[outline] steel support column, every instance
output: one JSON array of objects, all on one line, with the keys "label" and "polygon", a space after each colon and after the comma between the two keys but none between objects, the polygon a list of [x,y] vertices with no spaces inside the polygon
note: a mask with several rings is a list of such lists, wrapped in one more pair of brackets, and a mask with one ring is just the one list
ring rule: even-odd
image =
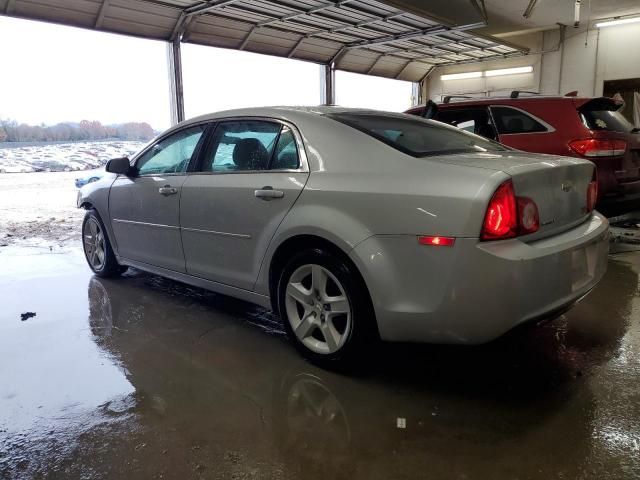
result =
[{"label": "steel support column", "polygon": [[432,66],[422,78],[419,82],[415,82],[414,85],[415,87],[417,85],[418,90],[417,105],[424,105],[428,102],[429,98],[429,88],[428,79],[431,74],[436,68]]},{"label": "steel support column", "polygon": [[422,102],[422,96],[421,94],[422,86],[420,82],[412,82],[412,87],[411,106],[414,107],[420,105]]},{"label": "steel support column", "polygon": [[173,126],[185,119],[182,69],[181,48],[180,38],[177,38],[172,42],[167,43],[167,52],[168,66],[170,81],[170,91],[171,122]]},{"label": "steel support column", "polygon": [[321,65],[320,73],[321,89],[321,104],[326,105],[335,105],[335,63],[330,63],[332,64]]}]

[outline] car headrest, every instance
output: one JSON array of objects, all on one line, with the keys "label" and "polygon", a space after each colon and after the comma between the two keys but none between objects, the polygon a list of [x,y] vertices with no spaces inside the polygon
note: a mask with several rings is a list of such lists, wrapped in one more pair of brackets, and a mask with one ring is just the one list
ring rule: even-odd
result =
[{"label": "car headrest", "polygon": [[239,170],[263,170],[268,167],[269,155],[265,147],[258,139],[252,138],[246,138],[238,141],[235,145],[233,152],[233,161]]}]

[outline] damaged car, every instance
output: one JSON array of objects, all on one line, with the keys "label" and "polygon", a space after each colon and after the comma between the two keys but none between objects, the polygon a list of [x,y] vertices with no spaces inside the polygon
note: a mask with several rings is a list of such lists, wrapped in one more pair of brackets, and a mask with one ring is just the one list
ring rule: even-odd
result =
[{"label": "damaged car", "polygon": [[560,314],[589,292],[605,274],[608,249],[608,221],[594,209],[597,193],[593,164],[589,160],[520,152],[448,125],[410,115],[333,107],[281,107],[234,110],[198,117],[169,129],[132,158],[111,159],[105,170],[118,176],[86,185],[79,191],[78,206],[87,210],[82,228],[84,253],[92,272],[101,277],[115,276],[132,267],[271,308],[279,314],[292,342],[304,356],[327,367],[359,358],[376,341],[478,344],[497,338],[518,325]]}]

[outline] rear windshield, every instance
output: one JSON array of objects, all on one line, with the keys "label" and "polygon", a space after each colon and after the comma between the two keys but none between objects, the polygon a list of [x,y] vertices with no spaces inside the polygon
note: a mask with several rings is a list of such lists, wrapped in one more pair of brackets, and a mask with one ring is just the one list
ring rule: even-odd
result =
[{"label": "rear windshield", "polygon": [[435,121],[424,120],[409,116],[386,115],[382,113],[354,113],[347,112],[328,114],[328,117],[347,125],[371,136],[398,150],[415,157],[459,153],[471,153],[493,151],[507,151],[506,147],[481,137]]},{"label": "rear windshield", "polygon": [[611,131],[628,133],[632,131],[634,127],[618,110],[620,107],[612,101],[608,99],[595,99],[582,106],[579,110],[583,122],[590,130]]}]

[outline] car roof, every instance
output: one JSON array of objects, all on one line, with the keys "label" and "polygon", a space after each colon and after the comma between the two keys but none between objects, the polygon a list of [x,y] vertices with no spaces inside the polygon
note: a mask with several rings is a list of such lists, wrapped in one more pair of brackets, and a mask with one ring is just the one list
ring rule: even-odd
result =
[{"label": "car roof", "polygon": [[534,102],[570,102],[578,106],[599,97],[582,97],[572,96],[550,95],[534,95],[514,98],[508,97],[492,97],[472,98],[460,100],[456,100],[447,103],[439,102],[437,107],[452,108],[459,106],[500,104],[511,105],[519,105]]},{"label": "car roof", "polygon": [[332,105],[333,106],[279,106],[253,107],[225,110],[202,115],[185,120],[162,132],[161,136],[165,136],[177,130],[193,125],[225,118],[234,117],[263,117],[289,121],[297,125],[299,121],[303,123],[307,120],[324,117],[329,114],[338,113],[382,114],[387,116],[404,117],[408,114],[403,113],[369,109],[344,107]]},{"label": "car roof", "polygon": [[343,113],[380,114],[392,116],[400,116],[405,115],[401,113],[359,108],[352,108],[336,106],[273,106],[269,107],[257,107],[234,109],[226,110],[199,116],[185,121],[182,125],[230,117],[260,117],[283,118],[317,116],[323,116],[328,114]]},{"label": "car roof", "polygon": [[292,123],[325,116],[329,114],[344,113],[375,114],[393,117],[405,117],[405,113],[383,111],[379,110],[358,108],[352,108],[337,106],[272,106],[270,107],[255,107],[226,110],[202,115],[186,120],[176,125],[167,131],[168,132],[194,124],[230,117],[265,117],[291,121]]}]

